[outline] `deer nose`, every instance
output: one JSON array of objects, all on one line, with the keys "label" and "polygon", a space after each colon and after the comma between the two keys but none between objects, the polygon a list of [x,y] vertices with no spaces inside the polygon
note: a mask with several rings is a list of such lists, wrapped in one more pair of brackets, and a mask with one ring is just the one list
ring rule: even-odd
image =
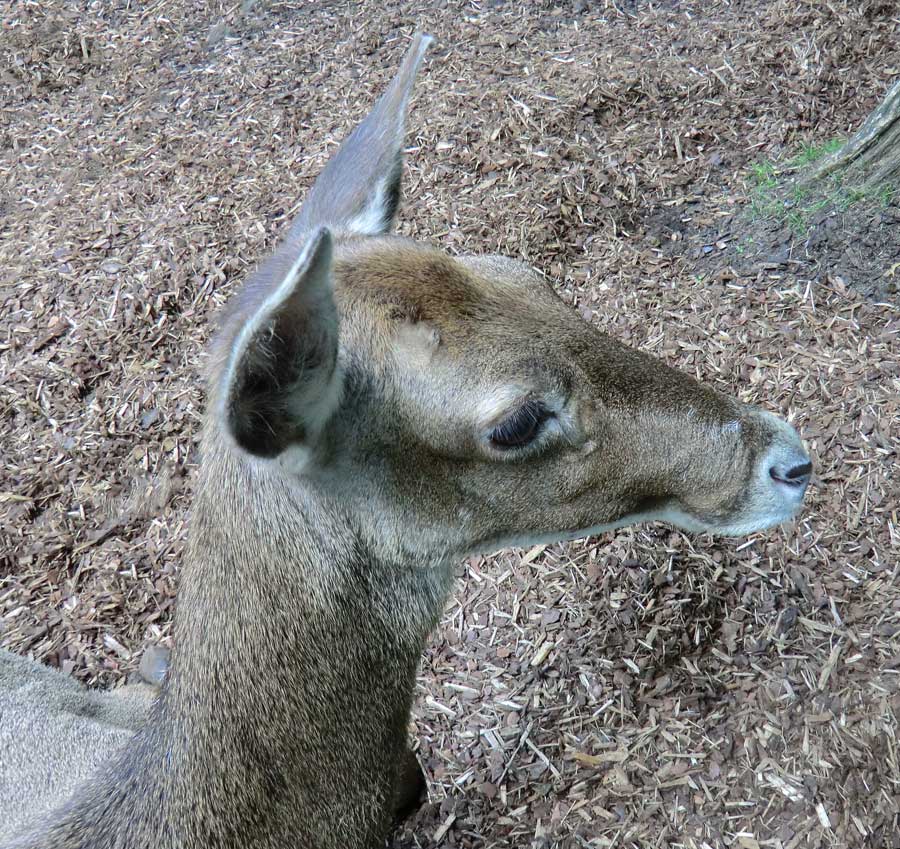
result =
[{"label": "deer nose", "polygon": [[795,464],[781,463],[777,463],[769,468],[769,473],[773,480],[787,485],[792,487],[805,488],[809,481],[812,470],[812,464],[808,459],[804,462],[796,462]]},{"label": "deer nose", "polygon": [[810,480],[813,466],[811,459],[796,430],[787,421],[763,412],[762,417],[770,430],[771,442],[765,457],[759,467],[760,476],[764,475],[766,470],[774,488],[787,503],[798,504],[802,500]]}]

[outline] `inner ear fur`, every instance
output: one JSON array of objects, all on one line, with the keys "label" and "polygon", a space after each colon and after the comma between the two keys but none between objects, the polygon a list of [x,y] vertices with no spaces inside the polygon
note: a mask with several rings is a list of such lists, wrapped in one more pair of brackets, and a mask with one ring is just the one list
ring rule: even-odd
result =
[{"label": "inner ear fur", "polygon": [[275,457],[292,444],[311,446],[336,404],[339,393],[337,383],[338,322],[331,281],[332,238],[324,228],[311,238],[270,296],[248,317],[234,342],[225,380],[224,413],[228,430],[241,448],[259,457]]}]

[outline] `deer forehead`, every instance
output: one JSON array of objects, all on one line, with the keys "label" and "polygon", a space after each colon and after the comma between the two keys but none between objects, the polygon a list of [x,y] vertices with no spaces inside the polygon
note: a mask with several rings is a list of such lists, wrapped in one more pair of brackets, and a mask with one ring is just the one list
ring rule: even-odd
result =
[{"label": "deer forehead", "polygon": [[[382,353],[400,350],[421,365],[427,365],[438,348],[446,355],[477,365],[483,357],[496,367],[517,356],[525,340],[537,341],[547,317],[546,308],[556,311],[561,305],[554,295],[548,298],[539,278],[529,269],[503,257],[456,259],[437,249],[396,237],[346,241],[336,249],[334,272],[335,291],[344,324],[351,325]],[[564,319],[574,318],[566,309]]]},{"label": "deer forehead", "polygon": [[499,415],[531,390],[559,395],[576,394],[602,403],[601,395],[621,406],[637,405],[649,413],[659,405],[673,414],[679,408],[708,412],[715,421],[721,418],[717,394],[703,391],[695,381],[595,330],[559,299],[545,280],[522,264],[503,257],[453,258],[437,249],[396,237],[348,241],[337,247],[334,271],[335,292],[341,308],[345,345],[366,352],[369,367],[376,372],[386,367],[417,374],[416,386],[430,374],[440,382],[445,369],[458,373],[470,391],[478,395],[479,419]]}]

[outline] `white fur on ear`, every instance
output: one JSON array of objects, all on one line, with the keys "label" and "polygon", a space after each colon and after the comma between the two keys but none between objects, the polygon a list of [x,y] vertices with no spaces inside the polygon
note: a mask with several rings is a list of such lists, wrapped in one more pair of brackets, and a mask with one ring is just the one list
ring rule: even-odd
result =
[{"label": "white fur on ear", "polygon": [[328,226],[333,232],[364,236],[382,235],[390,231],[399,205],[406,112],[418,68],[432,37],[419,33],[414,37],[401,66],[391,83],[369,113],[347,138],[329,161],[312,187],[290,231],[289,239],[298,240],[317,226]]},{"label": "white fur on ear", "polygon": [[396,206],[396,199],[392,194],[396,188],[390,176],[378,181],[366,199],[364,208],[348,220],[344,226],[350,234],[365,236],[375,236],[383,234],[390,226]]},{"label": "white fur on ear", "polygon": [[[327,421],[340,403],[343,381],[337,361],[338,322],[331,281],[332,241],[330,233],[324,227],[308,239],[282,276],[271,281],[270,292],[244,322],[233,343],[225,370],[220,412],[230,433],[244,450],[261,457],[274,457],[291,446],[298,445],[310,450]],[[284,264],[273,263],[270,273],[275,274]]]}]

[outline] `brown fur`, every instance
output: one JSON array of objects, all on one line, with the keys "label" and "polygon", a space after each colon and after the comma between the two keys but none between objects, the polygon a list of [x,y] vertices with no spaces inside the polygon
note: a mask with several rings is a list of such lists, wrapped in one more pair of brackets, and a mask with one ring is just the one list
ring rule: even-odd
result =
[{"label": "brown fur", "polygon": [[[416,665],[452,585],[452,564],[467,552],[535,539],[568,539],[599,527],[658,517],[714,531],[738,533],[786,519],[800,504],[806,455],[788,424],[716,393],[642,353],[627,349],[580,320],[533,271],[504,258],[453,259],[432,248],[370,232],[377,222],[389,219],[397,199],[386,194],[402,142],[402,112],[423,45],[419,39],[388,93],[325,170],[285,244],[253,277],[222,325],[212,358],[203,457],[181,583],[171,669],[149,720],[127,749],[40,829],[14,845],[50,849],[286,847],[309,849],[373,849],[381,846],[397,811],[414,803],[419,788],[406,737]],[[528,402],[547,413],[533,439],[513,450],[499,447],[492,433]],[[797,483],[777,484],[769,470],[797,476]]]}]

